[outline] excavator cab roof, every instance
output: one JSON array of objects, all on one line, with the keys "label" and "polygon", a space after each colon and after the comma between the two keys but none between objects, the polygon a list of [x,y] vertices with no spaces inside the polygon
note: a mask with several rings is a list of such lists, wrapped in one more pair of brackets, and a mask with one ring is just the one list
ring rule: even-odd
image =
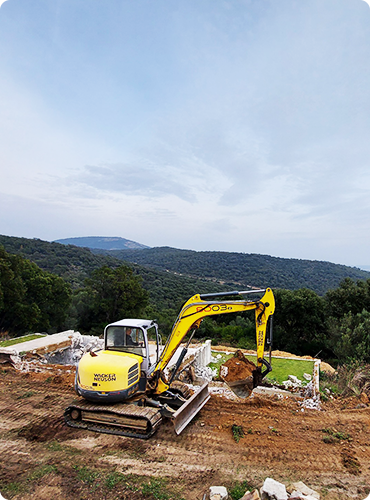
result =
[{"label": "excavator cab roof", "polygon": [[123,319],[116,322],[109,324],[106,328],[110,327],[111,326],[123,326],[137,328],[142,328],[147,329],[157,324],[153,321],[152,320],[138,319]]}]

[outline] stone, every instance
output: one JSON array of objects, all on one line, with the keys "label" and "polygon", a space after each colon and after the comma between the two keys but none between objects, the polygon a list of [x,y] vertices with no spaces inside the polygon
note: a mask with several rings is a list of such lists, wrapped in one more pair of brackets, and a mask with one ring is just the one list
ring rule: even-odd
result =
[{"label": "stone", "polygon": [[307,486],[301,481],[292,484],[292,488],[297,491],[303,494],[303,495],[310,496],[318,500],[320,499],[320,494],[316,492],[312,489]]},{"label": "stone", "polygon": [[227,500],[228,498],[228,493],[226,488],[222,486],[211,486],[209,490],[209,496],[210,500]]},{"label": "stone", "polygon": [[297,491],[293,491],[291,495],[289,496],[289,500],[303,500],[303,494],[301,492]]},{"label": "stone", "polygon": [[299,491],[295,491],[290,495],[289,500],[317,500],[317,497],[315,497],[311,495],[305,495],[301,492]]},{"label": "stone", "polygon": [[369,399],[366,393],[364,392],[363,391],[360,395],[360,400],[362,404],[367,404],[369,403]]},{"label": "stone", "polygon": [[287,492],[284,484],[278,482],[271,478],[266,478],[264,484],[260,490],[261,494],[261,500],[288,500]]},{"label": "stone", "polygon": [[301,385],[301,380],[297,377],[293,375],[288,375],[288,379],[294,383],[294,384]]},{"label": "stone", "polygon": [[260,496],[258,490],[254,490],[253,492],[246,492],[242,498],[239,500],[260,500]]}]

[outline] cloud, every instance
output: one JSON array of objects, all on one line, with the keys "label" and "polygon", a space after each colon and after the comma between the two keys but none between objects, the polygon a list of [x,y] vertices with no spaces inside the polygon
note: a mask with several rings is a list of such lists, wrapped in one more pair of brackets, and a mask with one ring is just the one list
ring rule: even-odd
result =
[{"label": "cloud", "polygon": [[[7,97],[0,104],[0,133],[1,189],[18,209],[2,219],[3,227],[23,229],[33,228],[36,236],[54,238],[85,234],[118,234],[150,245],[161,244],[199,249],[222,249],[341,260],[362,253],[361,264],[365,262],[369,231],[370,85],[370,43],[369,20],[360,3],[346,0],[266,0],[230,1],[197,0],[121,2],[51,1],[38,3],[10,2],[1,18],[0,45],[8,49],[0,52],[0,94]],[[363,243],[351,251],[345,235]],[[220,228],[228,234],[222,239]]]}]

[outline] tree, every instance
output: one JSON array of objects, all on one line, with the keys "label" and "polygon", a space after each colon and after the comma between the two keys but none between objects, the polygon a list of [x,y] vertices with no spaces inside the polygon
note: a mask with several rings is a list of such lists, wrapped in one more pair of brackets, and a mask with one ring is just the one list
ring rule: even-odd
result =
[{"label": "tree", "polygon": [[132,271],[129,267],[123,265],[115,269],[104,266],[94,271],[89,279],[86,280],[86,288],[78,292],[76,296],[77,307],[79,311],[78,328],[82,331],[88,331],[93,330],[93,333],[102,333],[104,327],[110,323],[126,317],[138,317],[147,304],[148,300],[148,293],[142,288],[140,277],[134,275]]},{"label": "tree", "polygon": [[370,311],[363,310],[361,313],[354,314],[350,312],[345,314],[341,319],[331,318],[329,322],[330,346],[338,358],[339,363],[350,363],[356,361],[366,363],[370,363]]},{"label": "tree", "polygon": [[285,350],[299,355],[306,354],[314,355],[326,346],[325,342],[326,320],[325,309],[326,305],[324,299],[311,290],[303,288],[295,291],[283,290],[275,290],[276,307],[274,317],[274,347]]},{"label": "tree", "polygon": [[370,311],[370,279],[366,280],[359,280],[356,282],[349,278],[343,280],[338,288],[328,291],[325,296],[325,299],[327,303],[329,316],[339,319],[350,312],[355,315],[362,312],[364,309]]},{"label": "tree", "polygon": [[60,278],[50,273],[43,271],[35,264],[19,256],[9,254],[0,246],[0,331],[6,331],[13,335],[35,330],[48,331],[62,327],[69,307],[71,294],[70,287]]}]

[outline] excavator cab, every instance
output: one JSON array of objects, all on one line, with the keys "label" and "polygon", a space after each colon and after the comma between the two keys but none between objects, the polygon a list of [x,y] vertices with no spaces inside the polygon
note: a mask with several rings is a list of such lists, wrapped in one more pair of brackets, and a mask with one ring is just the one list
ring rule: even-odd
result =
[{"label": "excavator cab", "polygon": [[[104,349],[99,351],[87,353],[81,359],[76,373],[75,386],[76,392],[87,400],[93,402],[105,401],[106,403],[123,402],[129,399],[135,394],[146,392],[147,378],[152,367],[152,371],[159,359],[161,347],[157,324],[153,321],[140,319],[124,319],[106,326],[104,333]],[[156,339],[156,345],[150,346],[149,341],[152,336]]]}]

